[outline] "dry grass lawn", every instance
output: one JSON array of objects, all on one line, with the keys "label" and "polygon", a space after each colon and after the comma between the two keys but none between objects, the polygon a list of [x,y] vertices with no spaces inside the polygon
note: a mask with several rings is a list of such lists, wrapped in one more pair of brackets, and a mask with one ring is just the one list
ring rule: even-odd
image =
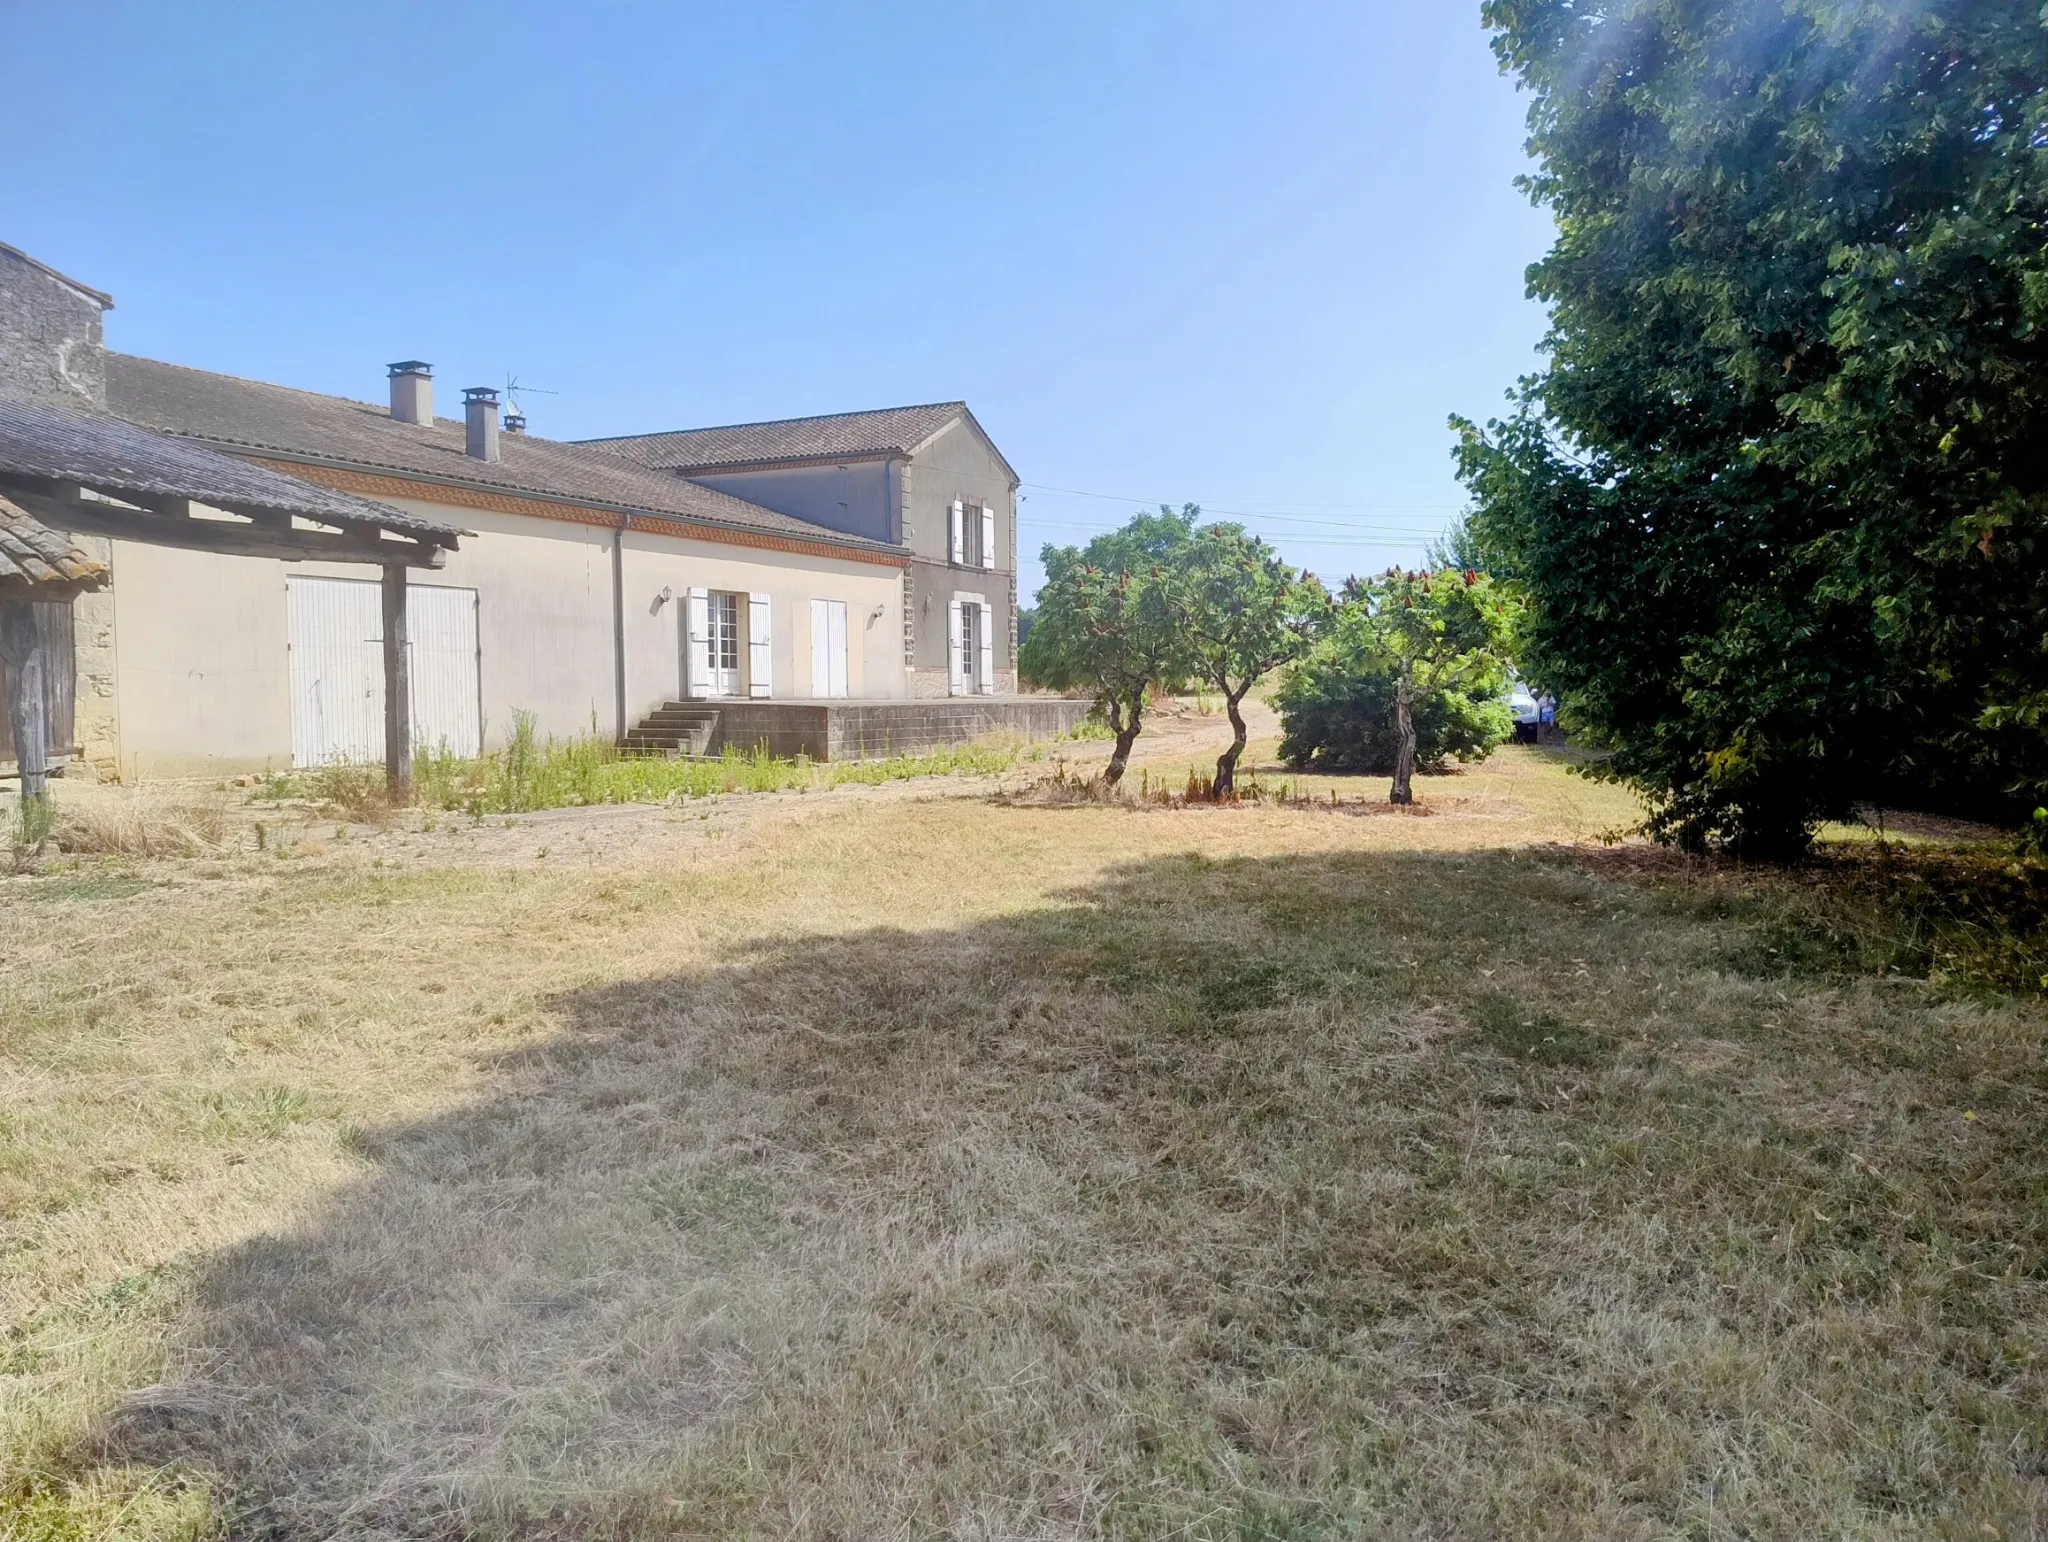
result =
[{"label": "dry grass lawn", "polygon": [[[66,859],[0,888],[0,1536],[1057,1538],[2022,1538],[2048,1529],[2048,1173],[2041,1009],[2008,998],[1855,971],[1801,946],[1794,888],[1615,858],[1593,840],[1632,813],[1537,751],[1509,750],[1478,772],[1425,784],[1426,813],[1382,812],[1380,783],[1308,781],[1364,805],[1189,811],[1043,806],[965,780],[375,832],[303,824],[194,855]],[[1196,720],[1155,745],[1153,774],[1174,776],[1216,731]]]}]

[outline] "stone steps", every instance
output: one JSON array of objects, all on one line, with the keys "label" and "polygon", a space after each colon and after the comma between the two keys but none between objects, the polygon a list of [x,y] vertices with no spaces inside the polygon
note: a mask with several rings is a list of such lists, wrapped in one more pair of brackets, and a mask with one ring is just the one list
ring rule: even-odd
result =
[{"label": "stone steps", "polygon": [[670,702],[645,717],[627,732],[622,746],[629,752],[692,756],[705,756],[716,732],[719,719],[718,709],[690,703]]}]

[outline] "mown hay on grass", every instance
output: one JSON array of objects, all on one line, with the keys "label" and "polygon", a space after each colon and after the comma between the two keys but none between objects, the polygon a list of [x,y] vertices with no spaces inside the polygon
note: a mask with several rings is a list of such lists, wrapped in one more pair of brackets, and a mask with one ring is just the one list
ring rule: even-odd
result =
[{"label": "mown hay on grass", "polygon": [[233,823],[225,794],[196,794],[183,788],[93,788],[75,797],[58,794],[52,840],[64,854],[154,858],[217,855],[240,846],[243,836]]},{"label": "mown hay on grass", "polygon": [[[18,951],[0,964],[6,1271],[0,1469],[34,1503],[116,1490],[213,1494],[234,1527],[276,1538],[364,1535],[596,1540],[627,1535],[1547,1538],[2024,1536],[2042,1530],[2048,1362],[2047,1091],[2040,1007],[2005,996],[1776,963],[1750,943],[1801,922],[1802,889],[1751,879],[1723,900],[1596,870],[1598,852],[1483,848],[1544,838],[1545,819],[1333,819],[1266,805],[1212,819],[924,797],[771,802],[730,848],[586,875],[436,870],[397,834],[372,838],[404,865],[239,864],[223,881],[15,911]],[[1507,757],[1463,789],[1507,788],[1522,807],[1590,794],[1532,759]]]}]

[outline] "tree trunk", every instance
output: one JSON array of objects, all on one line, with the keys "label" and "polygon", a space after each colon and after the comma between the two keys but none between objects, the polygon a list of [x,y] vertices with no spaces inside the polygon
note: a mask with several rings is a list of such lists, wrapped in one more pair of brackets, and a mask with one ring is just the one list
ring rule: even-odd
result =
[{"label": "tree trunk", "polygon": [[1103,776],[1105,787],[1113,789],[1118,785],[1126,769],[1133,745],[1140,732],[1142,705],[1142,696],[1131,704],[1126,723],[1122,703],[1113,701],[1108,712],[1109,723],[1116,737],[1112,754]]},{"label": "tree trunk", "polygon": [[1393,805],[1407,806],[1413,803],[1412,782],[1416,757],[1416,743],[1413,717],[1412,684],[1412,666],[1404,659],[1398,680],[1395,699],[1396,757],[1390,800]]},{"label": "tree trunk", "polygon": [[48,727],[46,719],[45,671],[47,662],[34,609],[27,600],[0,601],[0,657],[5,657],[12,679],[12,698],[8,705],[22,800],[41,799],[47,793]]},{"label": "tree trunk", "polygon": [[1248,731],[1240,710],[1242,691],[1234,695],[1225,690],[1225,699],[1227,714],[1234,731],[1233,743],[1218,759],[1212,795],[1218,802],[1234,795],[1236,765],[1247,744]]}]

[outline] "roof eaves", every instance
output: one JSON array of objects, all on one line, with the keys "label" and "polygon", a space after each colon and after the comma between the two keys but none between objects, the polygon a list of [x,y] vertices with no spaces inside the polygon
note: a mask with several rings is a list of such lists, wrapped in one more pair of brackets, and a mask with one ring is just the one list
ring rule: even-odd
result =
[{"label": "roof eaves", "polygon": [[571,496],[516,484],[450,477],[378,462],[319,456],[302,451],[196,436],[181,436],[282,462],[380,475],[424,485],[454,488],[490,494],[510,495],[567,508],[585,508],[755,536],[780,536],[864,552],[906,555],[907,548],[849,537],[820,526],[797,533],[718,520],[680,511],[665,510],[589,496]]}]

